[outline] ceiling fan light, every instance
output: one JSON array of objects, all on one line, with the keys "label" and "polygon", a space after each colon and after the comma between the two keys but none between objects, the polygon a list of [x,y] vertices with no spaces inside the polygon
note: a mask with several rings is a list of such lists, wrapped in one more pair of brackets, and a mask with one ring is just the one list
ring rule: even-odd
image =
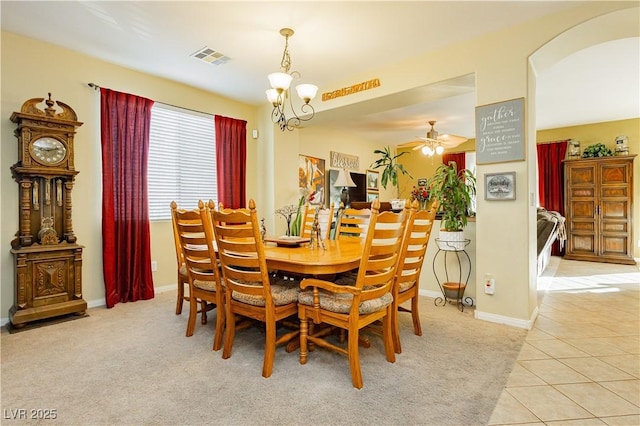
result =
[{"label": "ceiling fan light", "polygon": [[309,103],[316,95],[318,90],[318,86],[311,84],[301,84],[296,86],[296,90],[298,95],[305,103]]},{"label": "ceiling fan light", "polygon": [[430,146],[426,145],[424,146],[423,146],[421,150],[423,154],[429,156],[433,156],[434,152],[432,148]]},{"label": "ceiling fan light", "polygon": [[438,145],[435,149],[435,153],[439,155],[441,155],[444,151],[444,147],[442,145]]},{"label": "ceiling fan light", "polygon": [[275,72],[277,73],[272,73],[268,75],[269,82],[272,88],[281,92],[288,89],[290,85],[293,78],[290,74],[282,72]]}]

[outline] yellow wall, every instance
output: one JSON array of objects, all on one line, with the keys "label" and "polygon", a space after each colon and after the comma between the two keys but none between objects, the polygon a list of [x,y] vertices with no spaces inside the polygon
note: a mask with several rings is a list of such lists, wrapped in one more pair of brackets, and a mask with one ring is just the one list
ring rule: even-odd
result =
[{"label": "yellow wall", "polygon": [[[48,44],[3,32],[1,42],[1,96],[0,119],[1,124],[0,201],[0,214],[2,218],[0,232],[1,286],[0,317],[5,321],[14,299],[14,272],[13,259],[10,253],[10,242],[18,229],[18,186],[11,176],[10,167],[18,160],[17,141],[13,134],[16,125],[8,121],[12,112],[18,111],[27,99],[47,96],[50,91],[54,100],[59,100],[71,106],[84,124],[78,129],[75,139],[75,162],[78,173],[73,193],[73,224],[78,243],[85,246],[83,254],[83,290],[85,300],[94,305],[104,300],[104,290],[102,266],[101,207],[101,168],[99,112],[100,94],[86,85],[91,82],[111,89],[143,96],[157,101],[201,111],[248,120],[248,131],[257,127],[256,108],[187,86],[127,69]],[[170,285],[174,288],[176,280],[176,262],[170,221],[151,223],[152,258],[158,261],[158,271],[154,273],[154,286]],[[256,146],[248,135],[248,196],[256,196]]]}]

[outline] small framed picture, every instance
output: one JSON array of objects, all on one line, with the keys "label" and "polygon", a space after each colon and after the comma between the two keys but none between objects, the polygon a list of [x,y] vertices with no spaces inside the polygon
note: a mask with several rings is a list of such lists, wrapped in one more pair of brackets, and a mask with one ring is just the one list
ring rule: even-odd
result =
[{"label": "small framed picture", "polygon": [[378,191],[379,189],[379,172],[375,170],[367,170],[366,174],[367,178],[366,183],[367,181],[367,191]]},{"label": "small framed picture", "polygon": [[375,199],[379,197],[379,193],[376,191],[367,191],[367,202],[373,202]]},{"label": "small framed picture", "polygon": [[484,175],[485,185],[485,200],[491,201],[516,200],[515,191],[515,172],[504,172],[502,173],[488,173]]}]

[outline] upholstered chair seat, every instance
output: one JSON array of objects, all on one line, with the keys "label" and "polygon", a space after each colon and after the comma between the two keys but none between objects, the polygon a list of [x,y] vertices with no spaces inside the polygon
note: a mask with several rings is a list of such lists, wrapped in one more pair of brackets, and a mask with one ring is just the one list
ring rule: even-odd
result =
[{"label": "upholstered chair seat", "polygon": [[[349,313],[352,305],[353,298],[353,294],[347,293],[332,293],[319,289],[319,301],[321,309],[333,312],[345,314]],[[360,315],[367,314],[383,310],[393,303],[393,295],[389,292],[379,297],[361,302],[358,309]],[[313,306],[313,290],[306,290],[301,292],[298,297],[298,303],[310,306]]]},{"label": "upholstered chair seat", "polygon": [[[271,293],[273,302],[275,306],[281,306],[297,302],[300,291],[299,282],[298,280],[286,279],[275,277],[270,277],[271,285]],[[251,305],[264,307],[266,303],[265,298],[261,295],[254,295],[233,291],[231,296],[234,300]],[[263,285],[262,282],[257,282],[253,283],[249,282],[241,282],[245,285],[260,287]]]}]

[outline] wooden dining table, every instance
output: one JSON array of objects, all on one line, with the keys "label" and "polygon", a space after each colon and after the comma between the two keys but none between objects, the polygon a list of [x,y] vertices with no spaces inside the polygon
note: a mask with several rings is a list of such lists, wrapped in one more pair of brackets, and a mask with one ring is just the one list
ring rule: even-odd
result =
[{"label": "wooden dining table", "polygon": [[358,267],[361,259],[364,246],[364,241],[360,238],[344,238],[339,240],[328,240],[324,241],[325,248],[319,247],[312,248],[309,243],[303,243],[297,246],[279,245],[274,242],[265,242],[265,255],[269,270],[276,270],[303,275],[312,276],[327,275],[350,271]]}]

